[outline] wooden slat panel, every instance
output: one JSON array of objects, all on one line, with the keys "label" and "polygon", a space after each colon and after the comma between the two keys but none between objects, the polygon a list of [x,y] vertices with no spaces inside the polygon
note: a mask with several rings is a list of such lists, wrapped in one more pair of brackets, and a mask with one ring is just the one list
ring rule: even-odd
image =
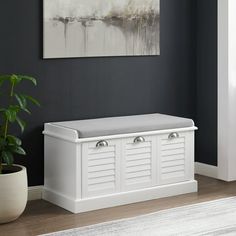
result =
[{"label": "wooden slat panel", "polygon": [[143,159],[145,160],[140,160],[129,162],[127,162],[127,167],[138,166],[147,164],[151,164],[151,160],[149,159]]},{"label": "wooden slat panel", "polygon": [[115,152],[106,152],[104,153],[99,153],[91,155],[88,156],[89,160],[89,161],[94,160],[107,158],[116,156],[115,155]]},{"label": "wooden slat panel", "polygon": [[169,173],[179,171],[183,171],[185,166],[184,165],[180,165],[180,166],[166,167],[167,168],[163,167],[162,169],[162,173]]},{"label": "wooden slat panel", "polygon": [[186,174],[185,173],[184,171],[176,171],[178,172],[164,173],[162,175],[162,179],[172,179],[182,177]]},{"label": "wooden slat panel", "polygon": [[185,163],[185,161],[183,160],[176,160],[174,161],[164,162],[161,164],[163,168],[166,167],[171,167],[175,166],[184,165]]},{"label": "wooden slat panel", "polygon": [[109,146],[107,147],[91,147],[88,149],[88,153],[89,155],[108,152],[113,152],[115,151],[115,147],[113,146]]},{"label": "wooden slat panel", "polygon": [[144,159],[151,158],[151,153],[145,153],[143,154],[138,154],[130,156],[127,156],[127,161],[130,161]]},{"label": "wooden slat panel", "polygon": [[141,177],[129,179],[125,182],[127,182],[127,185],[136,184],[144,183],[145,182],[149,182],[151,178],[151,176],[144,176],[146,177]]},{"label": "wooden slat panel", "polygon": [[151,176],[151,171],[149,170],[143,170],[145,171],[141,171],[130,173],[126,175],[127,179],[135,178],[147,176]]},{"label": "wooden slat panel", "polygon": [[114,157],[112,158],[101,159],[101,160],[99,159],[90,161],[90,159],[88,163],[89,168],[91,166],[96,166],[108,164],[112,164],[115,163],[115,158]]},{"label": "wooden slat panel", "polygon": [[157,140],[158,150],[157,149],[158,154],[161,158],[158,161],[158,181],[161,185],[166,184],[178,183],[179,182],[189,180],[194,177],[189,174],[194,172],[192,167],[193,163],[193,155],[192,151],[194,146],[190,144],[191,139],[193,142],[193,136],[194,132],[179,132],[179,138],[168,139],[169,134],[165,134],[158,136]]},{"label": "wooden slat panel", "polygon": [[111,170],[115,169],[115,164],[113,163],[111,164],[106,164],[98,166],[94,166],[88,167],[88,172],[91,173],[106,170]]},{"label": "wooden slat panel", "polygon": [[130,173],[144,170],[151,170],[151,165],[149,164],[147,165],[142,165],[131,167],[126,168],[126,173]]},{"label": "wooden slat panel", "polygon": [[83,158],[82,162],[83,166],[82,171],[82,194],[83,198],[101,196],[101,195],[110,194],[120,190],[120,161],[121,145],[120,140],[107,140],[109,147],[96,147],[97,141],[87,143],[83,143],[82,148],[82,158]]},{"label": "wooden slat panel", "polygon": [[184,160],[185,158],[186,157],[182,154],[178,155],[164,156],[162,158],[162,162],[166,162],[180,160]]},{"label": "wooden slat panel", "polygon": [[151,152],[151,148],[149,147],[146,147],[137,149],[126,150],[126,155],[132,155],[144,153],[150,153]]},{"label": "wooden slat panel", "polygon": [[114,169],[112,170],[113,169],[109,170],[101,171],[90,173],[88,174],[88,178],[90,179],[102,177],[108,176],[115,175],[115,171]]},{"label": "wooden slat panel", "polygon": [[156,171],[153,171],[157,168],[156,161],[157,158],[156,153],[156,141],[157,141],[155,136],[144,136],[145,142],[137,143],[133,143],[135,138],[135,137],[124,139],[122,140],[123,154],[122,166],[124,167],[122,170],[122,187],[121,187],[123,191],[130,191],[149,187],[153,186],[156,181]]},{"label": "wooden slat panel", "polygon": [[109,176],[103,177],[92,179],[88,179],[88,184],[91,185],[103,183],[109,182],[113,182],[111,181],[115,182],[115,176],[113,175]]},{"label": "wooden slat panel", "polygon": [[185,153],[185,149],[183,148],[178,149],[168,150],[162,151],[162,156],[166,156],[175,155],[184,154]]},{"label": "wooden slat panel", "polygon": [[177,144],[164,145],[162,146],[162,150],[169,150],[183,148],[185,147],[185,144],[183,143],[175,143]]}]

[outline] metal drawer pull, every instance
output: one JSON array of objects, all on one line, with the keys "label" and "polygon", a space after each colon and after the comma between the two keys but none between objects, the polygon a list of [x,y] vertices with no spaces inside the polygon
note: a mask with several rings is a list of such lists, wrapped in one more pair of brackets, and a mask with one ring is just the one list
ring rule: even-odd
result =
[{"label": "metal drawer pull", "polygon": [[168,137],[168,139],[172,139],[179,138],[179,134],[175,132],[176,133],[171,133]]},{"label": "metal drawer pull", "polygon": [[137,136],[134,140],[134,143],[140,143],[145,142],[145,138],[140,136],[138,138]]},{"label": "metal drawer pull", "polygon": [[108,142],[104,140],[99,141],[96,145],[96,147],[108,147]]}]

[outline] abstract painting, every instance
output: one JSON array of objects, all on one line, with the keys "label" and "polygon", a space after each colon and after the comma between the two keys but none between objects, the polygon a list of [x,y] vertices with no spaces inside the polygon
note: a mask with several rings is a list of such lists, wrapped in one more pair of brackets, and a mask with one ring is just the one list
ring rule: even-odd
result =
[{"label": "abstract painting", "polygon": [[123,56],[135,56],[156,55],[160,55],[160,0],[44,0],[44,58],[60,58],[83,57]]}]

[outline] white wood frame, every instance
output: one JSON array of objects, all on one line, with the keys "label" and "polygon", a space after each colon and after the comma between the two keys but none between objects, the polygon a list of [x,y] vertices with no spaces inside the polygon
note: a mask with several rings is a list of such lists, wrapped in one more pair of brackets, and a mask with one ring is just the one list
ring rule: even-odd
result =
[{"label": "white wood frame", "polygon": [[235,13],[236,9],[236,0],[218,0],[218,163],[217,174],[218,178],[227,181],[231,181],[236,180],[236,173],[235,169],[236,163],[236,147],[235,143],[236,137],[236,98],[236,48],[235,44],[236,40],[236,17]]},{"label": "white wood frame", "polygon": [[[93,210],[148,200],[193,192],[197,192],[197,183],[194,179],[194,131],[196,127],[183,128],[155,131],[116,135],[79,139],[77,131],[70,129],[61,127],[51,124],[46,124],[44,133],[45,137],[45,184],[43,192],[43,199],[58,205],[74,213],[78,213]],[[99,140],[106,140],[112,145],[116,147],[116,154],[115,158],[117,163],[116,168],[116,184],[115,189],[106,189],[102,195],[102,190],[92,192],[87,190],[87,159],[88,155],[87,150],[89,146],[95,146]],[[181,134],[186,134],[187,140],[186,145],[186,158],[189,164],[185,166],[186,175],[183,179],[173,178],[169,183],[160,183],[158,176],[158,155],[157,151],[158,143],[158,137],[161,135],[168,135],[173,132],[177,132]],[[127,186],[124,181],[125,161],[124,144],[138,136],[142,136],[152,143],[151,147],[152,173],[150,182],[144,183],[138,182],[131,186]]]},{"label": "white wood frame", "polygon": [[219,179],[226,181],[232,181],[236,180],[236,173],[235,169],[236,163],[236,147],[235,143],[236,137],[236,96],[236,48],[235,44],[236,40],[236,17],[235,13],[236,9],[236,0],[218,0],[218,140],[217,147],[218,153],[217,157],[218,161],[218,166],[207,165],[202,163],[196,163],[196,173]]}]

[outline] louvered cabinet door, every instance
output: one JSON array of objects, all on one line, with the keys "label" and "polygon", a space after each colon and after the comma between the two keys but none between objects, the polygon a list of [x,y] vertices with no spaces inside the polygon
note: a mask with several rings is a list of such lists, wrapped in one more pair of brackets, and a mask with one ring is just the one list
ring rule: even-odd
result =
[{"label": "louvered cabinet door", "polygon": [[157,142],[158,163],[157,164],[158,170],[157,172],[158,184],[168,184],[180,182],[189,180],[193,179],[194,172],[193,168],[194,164],[194,156],[193,149],[194,141],[193,132],[183,132],[177,133],[173,132],[175,133],[170,133],[162,135],[158,135]]},{"label": "louvered cabinet door", "polygon": [[103,142],[103,145],[99,146],[99,143],[100,142],[94,142],[84,143],[82,146],[82,194],[83,198],[91,197],[113,193],[118,192],[120,189],[120,142],[115,140],[102,140],[100,143]]},{"label": "louvered cabinet door", "polygon": [[121,175],[121,185],[122,191],[126,191],[144,188],[150,187],[155,185],[156,175],[155,166],[156,168],[156,156],[155,149],[154,145],[156,144],[155,137],[151,136],[143,136],[139,137],[127,138],[122,140],[122,159],[121,164],[122,168]]}]

